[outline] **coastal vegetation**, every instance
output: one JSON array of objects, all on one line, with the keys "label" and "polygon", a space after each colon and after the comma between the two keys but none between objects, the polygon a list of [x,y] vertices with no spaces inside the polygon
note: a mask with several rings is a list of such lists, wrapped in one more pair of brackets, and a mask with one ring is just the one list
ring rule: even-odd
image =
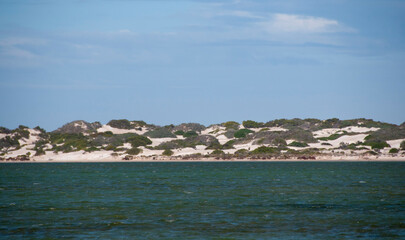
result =
[{"label": "coastal vegetation", "polygon": [[293,119],[277,119],[265,123],[248,120],[242,122],[230,121],[206,127],[197,123],[186,123],[175,125],[158,126],[141,121],[130,121],[125,119],[111,120],[105,126],[98,122],[91,123],[81,120],[70,122],[52,132],[48,132],[44,129],[38,126],[32,129],[22,125],[12,130],[0,126],[0,158],[11,156],[25,156],[20,159],[43,157],[50,158],[61,156],[65,153],[81,152],[85,154],[96,154],[108,151],[112,157],[121,158],[127,156],[151,156],[158,155],[173,158],[183,157],[192,158],[214,157],[223,159],[238,158],[260,159],[275,158],[299,158],[306,159],[322,155],[341,156],[351,155],[364,156],[403,156],[405,152],[405,124],[397,125],[365,119],[340,120],[335,118],[325,120],[297,118]]},{"label": "coastal vegetation", "polygon": [[170,128],[164,127],[161,127],[154,129],[145,133],[144,135],[149,137],[152,138],[176,138],[176,135],[172,133],[169,129]]}]

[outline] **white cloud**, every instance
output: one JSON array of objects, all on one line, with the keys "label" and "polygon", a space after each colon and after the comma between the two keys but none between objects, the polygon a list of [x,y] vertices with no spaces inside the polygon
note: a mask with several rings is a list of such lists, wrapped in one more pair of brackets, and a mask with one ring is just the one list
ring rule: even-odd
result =
[{"label": "white cloud", "polygon": [[266,31],[274,33],[274,32],[297,33],[326,33],[337,32],[348,31],[349,29],[343,27],[338,21],[329,19],[311,16],[306,16],[286,14],[274,14],[270,20],[257,23],[260,26]]}]

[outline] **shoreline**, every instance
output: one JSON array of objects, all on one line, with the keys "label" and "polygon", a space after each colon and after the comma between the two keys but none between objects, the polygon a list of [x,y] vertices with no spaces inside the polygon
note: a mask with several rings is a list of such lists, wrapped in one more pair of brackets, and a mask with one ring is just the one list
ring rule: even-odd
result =
[{"label": "shoreline", "polygon": [[148,162],[405,162],[405,157],[395,157],[389,158],[385,157],[379,158],[341,158],[333,157],[327,158],[323,157],[318,159],[217,159],[213,158],[191,159],[170,159],[158,158],[154,159],[148,158],[142,158],[130,160],[116,159],[104,159],[92,160],[80,159],[76,160],[68,159],[63,160],[63,159],[54,160],[44,159],[35,159],[23,161],[19,160],[0,161],[0,165],[2,163],[125,163]]}]

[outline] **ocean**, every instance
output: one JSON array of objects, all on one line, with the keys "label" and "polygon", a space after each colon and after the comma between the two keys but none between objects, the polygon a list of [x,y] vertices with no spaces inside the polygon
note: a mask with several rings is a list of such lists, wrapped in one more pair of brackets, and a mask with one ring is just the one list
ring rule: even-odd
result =
[{"label": "ocean", "polygon": [[405,162],[176,162],[144,163],[0,163],[0,239],[7,239],[158,239],[405,239]]}]

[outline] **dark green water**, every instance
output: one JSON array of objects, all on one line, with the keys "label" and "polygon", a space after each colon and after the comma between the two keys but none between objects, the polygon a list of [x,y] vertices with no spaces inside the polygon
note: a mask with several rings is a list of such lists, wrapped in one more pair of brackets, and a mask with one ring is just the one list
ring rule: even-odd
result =
[{"label": "dark green water", "polygon": [[320,162],[280,163],[195,163],[92,163],[0,164],[0,238],[7,239],[37,238],[58,239],[62,238],[137,239],[352,239],[405,239],[405,163],[324,163]]}]

